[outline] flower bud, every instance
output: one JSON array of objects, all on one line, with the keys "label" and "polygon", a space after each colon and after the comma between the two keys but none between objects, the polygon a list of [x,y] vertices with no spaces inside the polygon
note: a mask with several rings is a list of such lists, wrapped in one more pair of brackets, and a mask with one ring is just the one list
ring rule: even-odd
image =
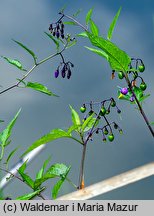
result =
[{"label": "flower bud", "polygon": [[61,34],[64,34],[64,30],[62,29],[60,30]]},{"label": "flower bud", "polygon": [[98,127],[95,133],[98,134],[99,132],[99,130]]},{"label": "flower bud", "polygon": [[118,126],[115,122],[114,124],[114,128],[117,129],[118,127]]},{"label": "flower bud", "polygon": [[51,33],[53,29],[52,24],[50,24],[49,29],[50,32],[51,30]]},{"label": "flower bud", "polygon": [[65,64],[61,71],[61,74],[62,78],[65,78],[66,74],[65,68]]},{"label": "flower bud", "polygon": [[61,34],[61,38],[64,39],[64,34]]},{"label": "flower bud", "polygon": [[59,70],[57,69],[54,74],[55,78],[58,78],[59,74]]},{"label": "flower bud", "polygon": [[61,29],[64,29],[64,25],[65,24],[61,23]]},{"label": "flower bud", "polygon": [[135,100],[134,96],[131,96],[130,99],[131,103],[132,102]]},{"label": "flower bud", "polygon": [[122,129],[119,129],[119,133],[122,134],[123,134],[123,133]]},{"label": "flower bud", "polygon": [[105,127],[103,131],[103,132],[106,136],[108,133],[108,129]]},{"label": "flower bud", "polygon": [[121,112],[121,110],[119,109],[117,109],[117,113],[120,114]]},{"label": "flower bud", "polygon": [[67,78],[68,79],[70,79],[71,75],[72,74],[70,69],[68,69]]},{"label": "flower bud", "polygon": [[59,38],[60,34],[58,30],[56,33],[56,37]]},{"label": "flower bud", "polygon": [[57,35],[56,34],[55,30],[53,30],[53,36]]}]

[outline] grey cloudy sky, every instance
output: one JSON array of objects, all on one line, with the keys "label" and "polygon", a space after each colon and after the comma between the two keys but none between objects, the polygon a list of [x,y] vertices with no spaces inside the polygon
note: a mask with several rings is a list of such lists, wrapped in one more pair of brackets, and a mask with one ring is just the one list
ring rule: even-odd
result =
[{"label": "grey cloudy sky", "polygon": [[[29,0],[25,1],[17,0],[0,0],[0,25],[1,29],[0,40],[0,55],[4,55],[13,58],[17,58],[29,69],[32,65],[32,61],[29,55],[23,50],[11,41],[12,38],[22,42],[34,51],[38,56],[41,59],[55,52],[54,46],[44,34],[43,32],[48,30],[49,24],[57,19],[59,10],[65,5],[67,14],[72,14],[80,8],[83,10],[77,19],[84,23],[85,15],[90,8],[94,6],[94,11],[93,18],[98,25],[101,33],[105,36],[110,23],[117,10],[122,6],[122,11],[118,23],[114,32],[113,41],[131,56],[142,58],[146,66],[146,71],[143,77],[148,84],[147,92],[152,96],[144,103],[144,108],[148,115],[150,121],[154,121],[153,114],[153,108],[154,88],[153,81],[154,77],[153,68],[153,59],[154,55],[153,50],[154,44],[153,25],[152,18],[154,13],[153,8],[153,1],[116,1],[112,0],[96,1],[89,0],[85,1],[69,1]],[[90,45],[83,39],[78,39],[78,45],[69,50],[65,53],[66,59],[72,61],[74,66],[72,80],[54,79],[53,73],[60,61],[58,57],[40,66],[28,79],[28,81],[40,82],[45,85],[55,93],[61,96],[59,98],[49,97],[40,93],[27,89],[16,89],[1,95],[0,118],[8,122],[21,106],[22,111],[14,129],[12,136],[12,143],[9,148],[13,149],[17,146],[21,146],[17,154],[19,157],[25,149],[37,139],[54,128],[58,128],[66,129],[71,123],[71,119],[69,107],[70,103],[77,111],[83,102],[93,100],[102,100],[112,96],[117,98],[117,86],[124,86],[126,83],[117,79],[110,81],[111,72],[109,67],[105,60],[95,55],[84,48],[85,45]],[[126,102],[118,101],[118,104],[122,111],[122,122],[114,112],[113,117],[119,122],[125,134],[122,137],[115,133],[115,140],[113,144],[109,143],[103,144],[100,137],[96,137],[93,142],[89,143],[86,160],[85,173],[86,185],[91,184],[144,164],[153,161],[154,144],[153,139],[144,123],[142,118],[135,108]],[[36,171],[40,168],[42,161],[51,155],[53,163],[60,162],[72,165],[72,170],[69,177],[76,183],[78,179],[78,173],[81,156],[81,148],[77,144],[67,140],[58,140],[49,144],[39,157],[27,168],[33,177]],[[154,178],[151,177],[147,179],[134,184],[99,197],[99,199],[153,199],[154,195],[151,189],[154,185]],[[22,72],[9,65],[1,58],[0,67],[0,84],[4,89],[12,84],[20,77]],[[14,197],[19,195],[23,192],[27,193],[27,187],[20,185],[17,181],[13,181],[5,190],[4,192]],[[71,185],[65,184],[62,190],[61,194],[67,193],[72,190]],[[79,28],[71,27],[67,27],[67,31],[76,33],[81,32]],[[45,194],[49,196],[52,183],[48,183],[49,188]],[[13,164],[17,162],[18,156],[11,160]],[[5,125],[5,123],[1,125],[1,130]]]}]

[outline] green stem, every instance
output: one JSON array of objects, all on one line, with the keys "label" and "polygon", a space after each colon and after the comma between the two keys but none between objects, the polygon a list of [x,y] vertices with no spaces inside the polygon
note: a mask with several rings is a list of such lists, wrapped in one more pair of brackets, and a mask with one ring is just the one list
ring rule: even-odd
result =
[{"label": "green stem", "polygon": [[47,61],[58,55],[62,55],[61,54],[66,48],[68,44],[66,43],[64,47],[61,51],[51,55],[43,59],[39,62],[34,64],[30,70],[24,75],[22,79],[21,79],[15,84],[7,88],[0,92],[0,94],[4,94],[3,93],[8,91],[14,88],[19,86],[19,84],[25,80],[33,71],[35,68]]},{"label": "green stem", "polygon": [[66,179],[76,190],[77,188],[77,187],[70,179],[66,177]]}]

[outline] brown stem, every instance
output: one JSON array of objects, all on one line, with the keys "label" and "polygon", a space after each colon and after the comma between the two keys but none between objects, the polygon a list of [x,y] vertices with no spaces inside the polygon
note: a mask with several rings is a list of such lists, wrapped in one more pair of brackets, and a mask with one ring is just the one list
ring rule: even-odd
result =
[{"label": "brown stem", "polygon": [[74,22],[84,30],[87,31],[88,29],[83,25],[75,19],[72,17],[68,15],[66,15],[62,13],[63,15],[64,16],[69,19],[73,21]]},{"label": "brown stem", "polygon": [[0,171],[1,170],[9,174],[17,179],[22,182],[25,183],[22,178],[19,177],[9,171],[5,169],[0,167]]},{"label": "brown stem", "polygon": [[83,189],[84,187],[84,167],[85,159],[86,151],[87,143],[84,143],[82,153],[81,163],[80,168],[79,180],[79,184],[78,189]]},{"label": "brown stem", "polygon": [[141,105],[140,104],[140,103],[135,94],[132,88],[132,86],[127,74],[125,73],[124,72],[125,79],[131,92],[134,97],[137,104],[139,108],[139,110],[145,121],[153,137],[154,137],[154,132],[151,126],[145,113]]},{"label": "brown stem", "polygon": [[41,193],[37,196],[39,197],[43,200],[46,200],[42,194]]},{"label": "brown stem", "polygon": [[91,136],[96,123],[99,118],[99,114],[101,110],[101,107],[97,115],[94,123],[90,131],[88,136],[87,137],[85,141],[82,136],[83,146],[83,148],[81,162],[80,168],[79,179],[79,184],[78,189],[83,189],[84,187],[84,166],[85,162],[86,150],[87,144]]}]

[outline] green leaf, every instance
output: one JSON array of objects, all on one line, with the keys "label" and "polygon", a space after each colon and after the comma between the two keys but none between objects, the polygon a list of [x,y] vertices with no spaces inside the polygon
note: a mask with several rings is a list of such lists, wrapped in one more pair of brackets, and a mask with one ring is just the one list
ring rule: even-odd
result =
[{"label": "green leaf", "polygon": [[82,144],[81,142],[77,140],[73,137],[67,132],[61,129],[53,129],[55,130],[51,130],[51,132],[45,135],[33,143],[26,151],[22,156],[22,157],[26,154],[33,150],[41,145],[45,144],[60,138],[69,138],[74,139],[80,143]]},{"label": "green leaf", "polygon": [[36,179],[34,183],[34,188],[36,189],[44,182],[52,178],[60,177],[61,179],[64,175],[65,177],[66,171],[67,173],[68,167],[66,165],[62,164],[56,164],[52,165],[40,179]]},{"label": "green leaf", "polygon": [[34,182],[29,175],[28,175],[24,173],[20,173],[19,171],[19,173],[21,176],[23,180],[30,188],[34,189]]},{"label": "green leaf", "polygon": [[91,14],[92,16],[93,9],[90,9],[87,14],[86,17],[86,25],[88,25],[90,18],[91,20]]},{"label": "green leaf", "polygon": [[78,125],[73,125],[69,127],[67,131],[69,135],[70,133],[70,136],[72,132],[77,130],[79,127]]},{"label": "green leaf", "polygon": [[121,7],[120,7],[112,22],[109,28],[107,38],[109,40],[111,40],[114,29],[118,19],[121,11]]},{"label": "green leaf", "polygon": [[36,179],[39,179],[43,177],[44,171],[47,165],[51,159],[51,157],[50,157],[46,160],[45,161],[42,167],[36,175]]},{"label": "green leaf", "polygon": [[43,32],[55,43],[57,51],[59,51],[59,47],[60,47],[59,41],[55,39],[52,35],[47,33],[48,32]]},{"label": "green leaf", "polygon": [[27,166],[27,160],[19,167],[18,171],[21,173],[25,173],[24,172]]},{"label": "green leaf", "polygon": [[[85,125],[83,125],[82,130],[83,132],[85,132],[89,130],[95,125],[95,128],[98,125],[99,122],[99,120],[96,121],[96,118],[92,118],[91,119],[89,117],[85,120]],[[87,122],[86,121],[87,120]],[[88,118],[89,118],[89,119]],[[88,120],[87,119],[88,119]],[[83,123],[84,124],[84,123]]]},{"label": "green leaf", "polygon": [[62,164],[58,163],[53,165],[46,171],[46,172],[44,176],[48,176],[53,175],[58,177],[62,177],[65,176],[66,172],[67,172],[68,168],[66,165],[61,163]]},{"label": "green leaf", "polygon": [[91,51],[99,55],[99,56],[103,57],[107,60],[108,60],[108,56],[104,51],[92,48],[86,46],[84,47]]},{"label": "green leaf", "polygon": [[82,32],[76,35],[79,37],[83,37],[87,38],[88,36],[86,32]]},{"label": "green leaf", "polygon": [[26,86],[27,88],[31,88],[37,91],[41,92],[50,96],[54,96],[58,97],[58,96],[54,94],[50,91],[47,89],[47,87],[39,83],[35,82],[36,83],[30,82],[28,82]]},{"label": "green leaf", "polygon": [[64,181],[63,179],[60,179],[54,186],[52,190],[52,198],[55,199],[56,199],[59,191]]},{"label": "green leaf", "polygon": [[67,170],[65,174],[63,176],[54,186],[52,190],[52,198],[55,199],[56,199],[59,191],[67,176],[70,170],[70,166],[68,169],[67,167]]},{"label": "green leaf", "polygon": [[6,128],[6,129],[3,130],[0,134],[0,138],[1,146],[5,147],[7,144],[7,142],[10,136],[11,136],[12,130],[13,127],[20,113],[21,109],[19,109],[19,110],[16,114],[13,119],[8,125]]},{"label": "green leaf", "polygon": [[13,39],[12,40],[24,49],[33,57],[35,63],[36,63],[37,57],[34,53],[33,51],[28,48],[23,44],[20,42]]},{"label": "green leaf", "polygon": [[143,101],[151,95],[149,94],[145,95],[142,95],[144,96],[140,97],[139,101],[142,102]]},{"label": "green leaf", "polygon": [[92,120],[94,115],[94,113],[91,115],[87,118],[86,117],[86,121],[85,119],[81,127],[82,131],[86,130],[85,129]]},{"label": "green leaf", "polygon": [[23,71],[26,71],[26,69],[24,69],[21,63],[19,63],[21,62],[15,59],[12,59],[4,56],[0,56],[3,58],[9,63],[15,66],[19,69]]},{"label": "green leaf", "polygon": [[29,200],[40,194],[40,193],[42,190],[43,189],[39,189],[31,193],[25,194],[16,198],[16,200]]},{"label": "green leaf", "polygon": [[150,125],[154,125],[154,122],[151,122]]},{"label": "green leaf", "polygon": [[63,22],[65,25],[77,25],[75,22],[71,21],[67,21]]},{"label": "green leaf", "polygon": [[18,149],[18,147],[13,150],[11,152],[7,158],[5,163],[7,167],[10,160],[15,153]]},{"label": "green leaf", "polygon": [[81,123],[80,118],[78,114],[72,107],[71,105],[70,107],[72,115],[72,120],[73,124],[78,126],[82,124]]},{"label": "green leaf", "polygon": [[90,19],[89,21],[90,25],[90,29],[92,33],[94,36],[98,36],[99,34],[99,30],[97,26],[94,22],[94,21]]},{"label": "green leaf", "polygon": [[118,48],[115,44],[110,41],[103,38],[104,37],[99,37],[92,34],[88,32],[87,33],[89,39],[93,46],[97,47],[104,51],[108,56],[108,61],[110,65],[113,70],[122,71],[126,72],[128,70],[128,66],[131,60],[129,56],[122,50]]},{"label": "green leaf", "polygon": [[34,187],[34,182],[29,175],[25,174],[24,172],[26,168],[27,164],[27,159],[18,170],[18,172],[22,178],[25,183],[30,187],[33,189]]}]

